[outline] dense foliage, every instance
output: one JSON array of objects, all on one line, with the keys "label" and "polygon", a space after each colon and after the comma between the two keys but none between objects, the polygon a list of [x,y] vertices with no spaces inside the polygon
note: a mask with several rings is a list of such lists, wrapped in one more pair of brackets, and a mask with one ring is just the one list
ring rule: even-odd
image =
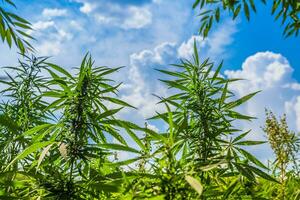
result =
[{"label": "dense foliage", "polygon": [[[18,36],[17,32],[26,37],[18,27],[30,30],[30,23],[0,7],[0,29],[3,39],[11,47],[11,36],[23,55],[18,66],[5,67],[6,77],[1,79],[0,126],[0,199],[63,199],[150,199],[154,200],[164,199],[168,200],[179,199],[291,199],[300,200],[299,155],[300,144],[299,135],[289,130],[284,115],[279,121],[272,112],[266,111],[266,122],[264,128],[268,141],[258,141],[248,140],[251,131],[240,130],[236,125],[243,121],[250,122],[254,117],[239,113],[238,108],[255,96],[257,92],[238,98],[229,88],[231,83],[240,80],[224,78],[221,74],[222,64],[216,65],[208,59],[200,60],[196,44],[194,46],[193,60],[183,60],[178,64],[173,65],[170,70],[158,69],[167,79],[161,80],[170,90],[172,95],[158,98],[159,103],[165,105],[165,112],[159,113],[149,119],[165,123],[166,128],[160,132],[153,131],[146,125],[142,127],[120,117],[123,109],[137,109],[118,98],[118,89],[121,85],[112,80],[113,74],[123,69],[95,65],[91,55],[87,54],[74,72],[67,71],[62,67],[49,62],[47,57],[30,57],[25,55],[26,50],[32,49],[29,43]],[[248,146],[259,145],[268,142],[274,153],[274,160],[267,166],[248,151]],[[225,10],[240,9],[240,1],[223,1]],[[215,4],[222,1],[197,1],[195,5]],[[6,0],[2,3],[14,6],[11,0]],[[128,159],[121,158],[120,154],[128,153]],[[245,11],[247,17],[247,1],[243,1]],[[285,9],[282,15],[286,16],[290,11]],[[216,14],[217,21],[219,12],[217,7]],[[273,1],[279,4],[286,1]],[[209,26],[204,35],[208,34]]]},{"label": "dense foliage", "polygon": [[[68,72],[61,67],[47,62],[47,58],[31,58],[27,57],[27,61],[21,61],[19,66],[6,68],[8,79],[0,81],[4,87],[2,91],[3,99],[1,106],[1,132],[0,136],[1,146],[0,190],[1,198],[34,199],[197,199],[246,199],[253,198],[268,199],[272,197],[282,199],[299,198],[299,190],[296,186],[299,182],[297,156],[299,149],[299,141],[296,134],[290,133],[284,120],[279,125],[273,115],[268,115],[265,129],[277,158],[274,165],[268,168],[253,155],[246,150],[244,146],[257,145],[265,142],[245,140],[250,131],[242,132],[232,125],[237,120],[249,120],[253,118],[236,112],[236,108],[250,99],[256,92],[237,99],[227,86],[237,80],[227,79],[220,76],[221,64],[213,71],[214,64],[207,59],[201,63],[195,44],[193,61],[183,60],[181,64],[175,65],[173,71],[158,70],[171,78],[162,81],[175,93],[168,97],[160,97],[160,103],[165,104],[166,113],[159,113],[150,120],[162,120],[169,126],[164,132],[158,133],[154,131],[117,118],[116,114],[124,108],[132,106],[116,98],[120,84],[114,85],[109,75],[122,69],[118,68],[96,67],[89,54],[85,56],[75,76]],[[119,159],[116,153],[122,151],[131,153],[130,160]],[[130,144],[124,139],[125,133],[137,144]],[[142,133],[143,137],[137,137]]]}]

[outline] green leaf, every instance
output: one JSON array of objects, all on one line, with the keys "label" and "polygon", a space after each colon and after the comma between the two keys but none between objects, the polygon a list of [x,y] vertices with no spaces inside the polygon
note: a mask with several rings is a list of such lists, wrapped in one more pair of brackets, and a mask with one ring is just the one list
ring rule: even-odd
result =
[{"label": "green leaf", "polygon": [[226,106],[227,109],[231,109],[236,107],[246,102],[258,93],[261,91],[257,91],[259,92],[255,92],[242,97],[242,98],[239,99],[235,101],[231,102],[229,102]]},{"label": "green leaf", "polygon": [[12,160],[6,168],[5,170],[6,170],[13,164],[18,160],[22,159],[42,148],[51,144],[55,142],[51,141],[48,141],[46,142],[40,142],[32,144],[32,145],[25,149],[25,150]]},{"label": "green leaf", "polygon": [[232,193],[236,187],[238,183],[238,179],[237,179],[233,181],[226,190],[226,192],[224,194],[222,199],[225,200],[229,199],[228,198]]},{"label": "green leaf", "polygon": [[217,8],[215,14],[215,18],[218,23],[220,20],[220,8]]},{"label": "green leaf", "polygon": [[248,21],[250,20],[250,16],[249,7],[247,3],[246,4],[245,0],[244,1],[244,9],[245,15]]},{"label": "green leaf", "polygon": [[9,16],[20,22],[24,24],[28,24],[31,25],[29,24],[31,23],[26,20],[12,13],[7,13]]},{"label": "green leaf", "polygon": [[176,77],[181,78],[188,78],[184,73],[171,71],[163,70],[159,69],[155,69],[158,71],[165,74]]},{"label": "green leaf", "polygon": [[126,146],[118,144],[108,143],[106,144],[101,144],[97,145],[101,148],[102,148],[110,150],[126,151],[129,152],[141,154],[139,153],[141,152],[133,148]]},{"label": "green leaf", "polygon": [[201,0],[196,0],[193,4],[193,9],[194,9],[199,5],[200,1]]},{"label": "green leaf", "polygon": [[119,187],[116,185],[111,184],[107,183],[99,182],[93,182],[89,184],[88,183],[88,187],[98,192],[117,192],[119,191]]},{"label": "green leaf", "polygon": [[133,163],[141,159],[140,157],[136,158],[135,158],[122,161],[110,163],[104,163],[107,165],[117,167],[125,165],[128,165]]},{"label": "green leaf", "polygon": [[14,26],[15,25],[24,29],[32,30],[30,29],[32,29],[29,25],[22,23],[18,22],[14,22]]},{"label": "green leaf", "polygon": [[148,198],[146,199],[148,200],[165,200],[165,195],[158,195],[160,196],[156,196]]},{"label": "green leaf", "polygon": [[237,145],[245,145],[243,146],[257,145],[266,143],[266,141],[243,141],[235,143]]},{"label": "green leaf", "polygon": [[234,12],[233,19],[235,19],[238,15],[241,9],[241,5],[239,5],[235,10]]},{"label": "green leaf", "polygon": [[153,138],[157,139],[155,140],[160,140],[166,142],[166,138],[162,135],[158,133],[157,133],[154,131],[150,129],[145,129],[145,131],[147,134]]},{"label": "green leaf", "polygon": [[20,130],[20,127],[10,118],[6,115],[2,114],[0,116],[0,124],[3,126],[7,127],[11,132],[16,133]]},{"label": "green leaf", "polygon": [[221,161],[217,163],[206,165],[200,168],[202,172],[203,171],[209,171],[216,168],[221,165],[226,163],[226,161],[224,160],[222,161]]},{"label": "green leaf", "polygon": [[195,62],[196,65],[199,66],[199,57],[198,52],[196,39],[194,39],[194,55],[193,55]]},{"label": "green leaf", "polygon": [[223,60],[218,66],[212,78],[212,80],[215,80],[218,76],[223,65]]},{"label": "green leaf", "polygon": [[277,180],[268,174],[257,168],[250,165],[244,165],[247,169],[252,171],[260,177],[265,179],[271,181],[279,183]]},{"label": "green leaf", "polygon": [[238,151],[241,153],[249,160],[253,163],[262,168],[267,169],[268,169],[267,167],[254,156],[248,152],[240,148],[238,148]]},{"label": "green leaf", "polygon": [[250,0],[250,4],[253,11],[256,12],[256,8],[254,0]]},{"label": "green leaf", "polygon": [[101,97],[101,98],[113,103],[123,106],[128,107],[135,108],[135,109],[137,108],[121,100],[115,98],[109,97]]},{"label": "green leaf", "polygon": [[173,81],[163,80],[159,79],[160,81],[165,83],[172,88],[176,88],[180,90],[188,91],[190,90],[181,84],[177,82]]},{"label": "green leaf", "polygon": [[138,138],[134,132],[127,128],[125,129],[126,131],[130,136],[136,143],[137,144],[138,144],[141,149],[144,150],[146,149],[145,145],[144,145],[140,139],[141,138]]},{"label": "green leaf", "polygon": [[221,108],[225,101],[227,96],[228,88],[228,83],[227,81],[223,89],[221,97],[219,101],[219,108]]},{"label": "green leaf", "polygon": [[15,199],[19,200],[19,198],[17,197],[15,197],[7,195],[1,195],[0,193],[0,199],[4,200],[8,200]]},{"label": "green leaf", "polygon": [[102,113],[100,115],[99,114],[97,118],[100,119],[106,118],[110,116],[112,116],[120,111],[122,108],[117,108],[119,109],[112,109]]},{"label": "green leaf", "polygon": [[12,47],[12,38],[10,37],[12,37],[11,34],[10,30],[8,29],[6,32],[6,40],[10,48]]},{"label": "green leaf", "polygon": [[73,79],[73,76],[64,69],[61,67],[57,65],[50,63],[45,63],[45,64],[50,66],[52,68],[68,77],[68,78]]},{"label": "green leaf", "polygon": [[241,174],[249,179],[249,180],[254,181],[255,181],[255,177],[251,170],[245,169],[245,167],[243,167],[243,165],[239,163],[233,163],[234,165]]},{"label": "green leaf", "polygon": [[234,119],[246,120],[251,121],[252,119],[256,119],[257,118],[253,117],[241,114],[237,112],[233,111],[229,111],[228,116]]},{"label": "green leaf", "polygon": [[29,136],[38,132],[42,130],[47,129],[53,126],[53,124],[41,124],[43,125],[39,125],[35,127],[28,130],[18,137],[17,138],[28,136]]},{"label": "green leaf", "polygon": [[233,139],[232,143],[236,144],[234,143],[240,140],[250,133],[251,130],[250,130],[246,131],[246,132],[241,134]]}]

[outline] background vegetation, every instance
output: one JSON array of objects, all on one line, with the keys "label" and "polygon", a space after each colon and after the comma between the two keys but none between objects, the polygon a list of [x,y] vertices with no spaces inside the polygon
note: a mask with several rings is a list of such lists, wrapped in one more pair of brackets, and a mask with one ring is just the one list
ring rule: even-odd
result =
[{"label": "background vegetation", "polygon": [[[117,117],[118,112],[125,108],[136,109],[127,103],[118,99],[118,89],[120,85],[110,78],[113,73],[118,73],[121,69],[94,65],[91,55],[85,55],[75,74],[68,72],[62,67],[49,62],[46,57],[27,56],[34,49],[26,39],[32,38],[22,30],[31,29],[30,23],[18,16],[5,10],[6,6],[15,6],[11,0],[4,0],[0,10],[0,31],[2,40],[10,46],[14,43],[19,49],[23,57],[18,66],[11,66],[1,69],[6,72],[7,77],[1,80],[2,85],[0,111],[0,199],[171,199],[300,199],[299,156],[299,135],[289,130],[284,116],[279,119],[270,111],[266,111],[266,122],[263,128],[269,141],[253,141],[245,139],[252,132],[241,130],[234,126],[238,121],[251,121],[254,117],[237,112],[238,108],[251,99],[257,92],[238,98],[228,88],[231,83],[240,80],[224,78],[220,73],[223,64],[215,64],[208,59],[200,61],[196,44],[192,60],[183,60],[169,71],[157,69],[168,77],[163,83],[175,92],[172,96],[158,97],[158,101],[165,106],[166,113],[158,113],[149,120],[159,120],[168,125],[165,131],[157,133],[146,126],[141,127],[133,123]],[[204,12],[200,29],[203,36],[207,35],[214,20],[219,21],[220,14],[226,11],[232,12],[235,19],[243,6],[246,17],[249,18],[249,6],[255,11],[254,1],[199,1],[195,1],[194,8],[207,6],[212,9]],[[274,1],[273,11],[287,23],[285,35],[298,34],[298,3],[294,1]],[[249,152],[247,146],[259,145],[268,142],[274,152],[275,159],[266,165]],[[118,152],[130,152],[130,159],[124,160],[118,156]],[[138,148],[134,148],[125,140],[125,136],[131,138]]]}]

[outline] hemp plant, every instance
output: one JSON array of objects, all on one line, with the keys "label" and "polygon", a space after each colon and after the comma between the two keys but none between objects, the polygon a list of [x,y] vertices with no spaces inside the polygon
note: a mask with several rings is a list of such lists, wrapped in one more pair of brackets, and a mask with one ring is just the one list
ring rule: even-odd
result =
[{"label": "hemp plant", "polygon": [[[255,183],[258,176],[272,181],[276,180],[262,170],[267,168],[257,158],[243,148],[243,146],[255,145],[265,143],[261,141],[249,141],[244,139],[250,131],[244,133],[234,127],[233,122],[237,120],[245,120],[250,121],[253,117],[242,114],[236,111],[236,108],[252,98],[257,92],[249,94],[237,99],[229,89],[230,82],[239,81],[235,79],[226,79],[220,75],[222,64],[218,65],[215,70],[214,65],[207,59],[200,63],[197,47],[195,42],[194,47],[193,61],[183,60],[180,64],[172,65],[178,69],[169,71],[160,69],[157,70],[169,76],[171,79],[160,80],[176,93],[168,97],[161,97],[160,103],[164,103],[168,105],[172,111],[158,114],[151,119],[161,119],[170,125],[170,112],[172,113],[171,126],[168,128],[171,133],[174,146],[170,147],[175,157],[192,165],[191,170],[197,174],[197,177],[205,187],[203,191],[202,198],[207,199],[215,199],[219,196],[227,198],[242,187],[242,183],[245,178],[251,182]],[[228,184],[230,187],[223,187]],[[185,152],[182,156],[181,152]]]},{"label": "hemp plant", "polygon": [[[25,61],[19,61],[19,66],[15,67],[11,66],[3,68],[7,70],[6,75],[0,82],[3,89],[1,91],[2,101],[0,104],[0,116],[1,120],[0,137],[0,162],[2,163],[0,167],[0,172],[2,172],[6,169],[10,171],[15,171],[22,170],[27,164],[28,160],[23,162],[16,162],[12,165],[7,165],[12,162],[16,156],[24,150],[32,141],[23,137],[21,137],[22,133],[46,121],[49,117],[49,113],[44,111],[48,104],[41,100],[41,93],[47,89],[46,80],[41,75],[41,71],[44,66],[44,62],[46,58],[40,57],[41,58],[25,56]],[[13,193],[13,186],[9,186],[4,189],[8,192]],[[7,177],[7,181],[12,179],[14,175]]]},{"label": "hemp plant", "polygon": [[[74,76],[59,66],[51,63],[45,63],[42,69],[49,73],[52,78],[47,78],[46,86],[47,90],[42,92],[38,99],[40,102],[44,102],[40,99],[47,99],[50,103],[42,108],[44,113],[51,112],[52,118],[34,125],[37,125],[28,130],[23,130],[15,141],[19,141],[19,138],[25,138],[25,141],[31,141],[25,147],[20,149],[18,154],[13,159],[4,169],[7,173],[11,171],[10,167],[14,165],[18,162],[25,162],[27,159],[31,160],[30,164],[19,170],[24,174],[31,178],[31,191],[24,196],[20,194],[17,196],[11,195],[11,197],[20,197],[62,199],[112,198],[114,192],[118,192],[123,175],[120,168],[111,165],[109,156],[115,151],[125,151],[140,155],[140,151],[128,146],[121,133],[122,129],[124,134],[128,133],[136,141],[140,142],[134,132],[135,129],[142,131],[143,129],[132,123],[118,119],[114,116],[125,107],[133,107],[119,99],[114,97],[120,84],[112,85],[112,81],[108,76],[121,68],[95,67],[91,57],[87,54],[84,58],[76,76]],[[40,105],[35,101],[34,106]],[[118,143],[114,143],[110,141],[118,141]]]},{"label": "hemp plant", "polygon": [[276,199],[287,199],[291,195],[287,193],[287,183],[289,180],[289,167],[292,167],[295,175],[299,177],[299,163],[297,163],[297,154],[300,150],[300,146],[299,139],[296,134],[289,130],[286,119],[285,114],[279,121],[271,111],[266,110],[266,120],[264,130],[266,133],[271,147],[275,155],[274,167],[275,173],[277,170],[279,174],[280,186]]}]

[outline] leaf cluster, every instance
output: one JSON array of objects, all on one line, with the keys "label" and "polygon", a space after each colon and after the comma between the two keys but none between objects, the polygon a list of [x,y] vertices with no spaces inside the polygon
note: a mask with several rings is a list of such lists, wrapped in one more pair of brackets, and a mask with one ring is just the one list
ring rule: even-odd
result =
[{"label": "leaf cluster", "polygon": [[[233,20],[237,18],[242,11],[248,21],[250,20],[251,12],[256,13],[257,9],[257,4],[260,3],[267,4],[266,0],[255,1],[253,0],[196,0],[193,5],[194,9],[199,7],[203,11],[199,14],[200,18],[201,25],[199,29],[199,33],[204,37],[208,37],[207,36],[212,27],[215,22],[219,22],[221,18],[223,13],[231,15]],[[288,37],[293,35],[298,37],[300,26],[300,22],[299,18],[300,6],[299,1],[295,0],[272,0],[271,14],[275,16],[275,20],[281,20],[281,25],[285,26],[284,27],[283,36]]]},{"label": "leaf cluster", "polygon": [[31,23],[26,20],[18,15],[8,11],[6,7],[11,7],[16,8],[16,6],[12,0],[2,0],[0,3],[0,36],[2,40],[2,42],[6,42],[10,48],[11,48],[13,44],[20,50],[21,54],[24,54],[27,50],[33,51],[34,49],[32,45],[27,41],[30,39],[34,39],[27,31],[32,29],[31,24]]}]

